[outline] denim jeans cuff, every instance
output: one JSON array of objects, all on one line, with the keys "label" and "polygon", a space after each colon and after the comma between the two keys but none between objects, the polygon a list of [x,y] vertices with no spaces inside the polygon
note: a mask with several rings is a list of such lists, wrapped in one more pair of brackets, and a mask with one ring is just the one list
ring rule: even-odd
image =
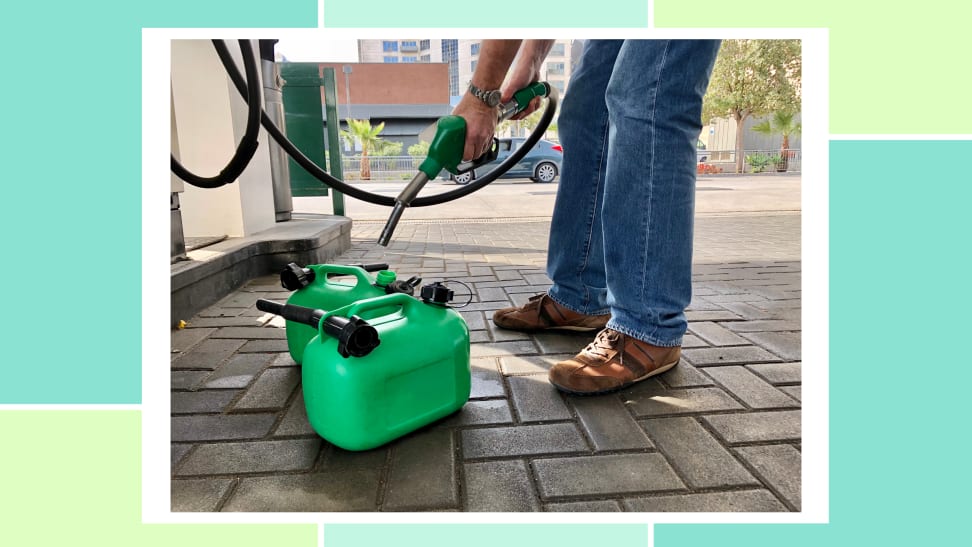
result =
[{"label": "denim jeans cuff", "polygon": [[575,305],[569,302],[565,302],[562,298],[553,294],[553,287],[547,293],[548,297],[559,305],[568,309],[576,313],[580,313],[586,315],[605,315],[610,313],[610,309],[606,308],[599,310],[588,311],[584,309],[584,306]]},{"label": "denim jeans cuff", "polygon": [[658,347],[674,347],[682,345],[682,336],[680,335],[673,339],[663,339],[648,335],[641,331],[631,329],[617,323],[613,317],[607,324],[606,327],[614,330],[631,337]]}]

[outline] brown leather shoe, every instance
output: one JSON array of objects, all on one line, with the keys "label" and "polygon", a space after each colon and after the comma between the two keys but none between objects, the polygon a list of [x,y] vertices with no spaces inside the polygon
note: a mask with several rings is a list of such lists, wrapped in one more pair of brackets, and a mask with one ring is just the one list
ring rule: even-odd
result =
[{"label": "brown leather shoe", "polygon": [[591,331],[603,329],[610,318],[610,314],[593,316],[577,313],[560,305],[545,294],[539,294],[530,298],[526,305],[519,307],[513,307],[497,310],[493,316],[493,323],[502,328],[528,332],[549,329],[574,330],[579,331]]},{"label": "brown leather shoe", "polygon": [[550,382],[560,390],[568,393],[582,395],[592,395],[615,391],[664,372],[678,364],[680,356],[680,347],[658,347],[625,335],[609,328],[604,328],[597,336],[594,341],[573,358],[556,364],[551,369],[549,375]]}]

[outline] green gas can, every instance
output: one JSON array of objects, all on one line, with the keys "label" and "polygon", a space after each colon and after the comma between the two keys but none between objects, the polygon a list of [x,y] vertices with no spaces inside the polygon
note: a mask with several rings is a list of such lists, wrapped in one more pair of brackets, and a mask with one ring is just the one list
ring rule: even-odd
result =
[{"label": "green gas can", "polygon": [[[386,294],[385,286],[396,280],[394,272],[382,270],[374,278],[363,268],[356,266],[329,264],[310,265],[303,268],[291,263],[281,274],[281,281],[284,288],[295,291],[287,301],[287,304],[326,310],[336,310],[358,301]],[[303,362],[303,356],[306,345],[317,333],[316,329],[305,324],[287,320],[286,325],[288,349],[295,362],[299,364]]]},{"label": "green gas can", "polygon": [[318,434],[336,446],[353,451],[367,450],[379,446],[457,411],[468,400],[471,385],[469,331],[462,317],[453,309],[433,303],[427,303],[405,294],[390,294],[357,302],[334,312],[346,317],[359,316],[376,329],[381,344],[364,357],[342,357],[337,348],[338,340],[321,332],[305,346],[302,370],[302,382],[308,419]]}]

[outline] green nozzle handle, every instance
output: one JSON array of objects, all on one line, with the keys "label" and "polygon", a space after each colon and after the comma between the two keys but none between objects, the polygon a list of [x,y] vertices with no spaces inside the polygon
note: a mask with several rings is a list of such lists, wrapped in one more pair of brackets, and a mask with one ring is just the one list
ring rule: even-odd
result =
[{"label": "green nozzle handle", "polygon": [[[438,119],[436,133],[430,145],[427,157],[418,169],[427,176],[429,180],[435,179],[443,169],[455,174],[460,173],[459,164],[461,163],[466,134],[466,120],[459,116],[451,115]],[[545,82],[536,82],[514,93],[512,100],[500,106],[498,121],[503,121],[528,107],[530,101],[537,97],[545,97],[550,95],[550,86]]]}]

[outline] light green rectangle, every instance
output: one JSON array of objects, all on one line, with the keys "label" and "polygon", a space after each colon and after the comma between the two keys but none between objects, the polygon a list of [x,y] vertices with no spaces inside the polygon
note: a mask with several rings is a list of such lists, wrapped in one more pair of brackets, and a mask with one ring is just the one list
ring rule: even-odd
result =
[{"label": "light green rectangle", "polygon": [[832,133],[853,134],[967,134],[972,132],[972,112],[966,107],[972,82],[968,25],[972,18],[972,3],[949,0],[930,0],[912,5],[895,5],[885,1],[867,0],[853,2],[829,0],[800,4],[775,2],[770,0],[701,0],[689,3],[678,0],[655,0],[654,20],[657,27],[772,28],[830,28],[830,129]]},{"label": "light green rectangle", "polygon": [[294,525],[145,525],[141,523],[141,412],[130,411],[0,411],[0,431],[3,435],[3,448],[0,452],[0,544],[14,546],[149,546],[212,547],[216,545],[248,546],[311,547],[317,545],[317,526],[312,524]]}]

